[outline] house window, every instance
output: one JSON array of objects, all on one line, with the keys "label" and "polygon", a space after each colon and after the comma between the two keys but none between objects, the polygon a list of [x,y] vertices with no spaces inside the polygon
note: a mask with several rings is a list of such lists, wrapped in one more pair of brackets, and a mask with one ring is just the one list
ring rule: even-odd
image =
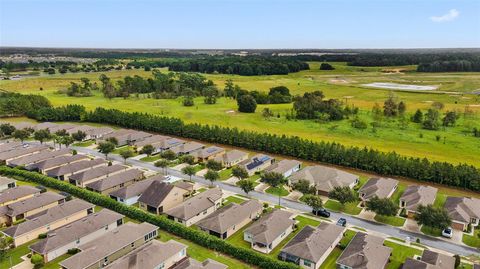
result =
[{"label": "house window", "polygon": [[283,232],[281,235],[281,237],[284,237],[286,233],[287,232]]},{"label": "house window", "polygon": [[182,249],[180,253],[180,257],[182,257],[186,255],[186,249]]},{"label": "house window", "polygon": [[133,241],[131,244],[132,249],[134,246],[135,248],[135,243]]},{"label": "house window", "polygon": [[311,262],[307,260],[304,260],[303,263],[305,266],[310,267],[311,266]]},{"label": "house window", "polygon": [[124,199],[122,198],[120,198],[120,202],[124,202]]},{"label": "house window", "polygon": [[107,263],[108,261],[108,257],[105,257],[104,259],[104,263]]}]

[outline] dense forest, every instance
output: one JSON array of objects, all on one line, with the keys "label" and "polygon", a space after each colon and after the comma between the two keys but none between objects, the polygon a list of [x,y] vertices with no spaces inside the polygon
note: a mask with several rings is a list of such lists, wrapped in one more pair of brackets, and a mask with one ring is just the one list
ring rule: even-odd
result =
[{"label": "dense forest", "polygon": [[22,116],[33,111],[35,111],[41,108],[50,108],[51,105],[47,98],[42,96],[36,95],[24,95],[15,93],[5,92],[0,92],[0,117],[5,117]]},{"label": "dense forest", "polygon": [[419,72],[480,72],[480,57],[479,59],[469,60],[444,61],[437,61],[430,63],[422,63],[418,65],[417,70]]},{"label": "dense forest", "polygon": [[51,74],[55,74],[58,70],[58,73],[65,73],[69,72],[73,73],[80,72],[101,72],[108,71],[116,69],[121,69],[124,67],[116,60],[106,59],[102,59],[91,63],[82,63],[71,61],[45,61],[37,62],[31,60],[27,62],[18,62],[4,61],[0,60],[0,69],[10,72],[27,71],[42,71]]}]

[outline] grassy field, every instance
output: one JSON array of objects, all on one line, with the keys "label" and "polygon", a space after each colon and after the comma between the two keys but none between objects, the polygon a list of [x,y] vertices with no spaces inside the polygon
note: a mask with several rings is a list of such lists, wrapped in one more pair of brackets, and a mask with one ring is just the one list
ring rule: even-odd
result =
[{"label": "grassy field", "polygon": [[[174,116],[190,122],[221,125],[256,131],[290,135],[297,135],[308,139],[340,142],[347,145],[367,146],[386,151],[393,151],[410,156],[427,157],[434,160],[454,162],[467,162],[480,166],[480,155],[476,154],[480,145],[480,140],[466,133],[475,126],[480,127],[479,113],[480,109],[480,97],[466,93],[480,88],[480,74],[472,73],[445,73],[425,74],[413,72],[394,74],[383,73],[379,67],[366,68],[360,67],[350,67],[340,63],[334,64],[336,71],[318,71],[319,63],[311,63],[311,70],[285,75],[244,77],[236,75],[206,75],[222,89],[226,79],[232,79],[237,84],[247,89],[265,91],[274,86],[283,85],[288,86],[293,94],[300,94],[306,91],[322,90],[328,98],[338,98],[361,109],[360,116],[369,123],[371,118],[370,111],[375,103],[382,104],[390,91],[363,87],[363,84],[373,82],[389,82],[424,85],[439,85],[439,89],[430,93],[420,92],[396,92],[396,96],[407,103],[407,113],[411,114],[418,108],[427,109],[434,100],[445,104],[444,111],[451,110],[464,111],[466,105],[474,105],[469,108],[477,112],[469,119],[460,119],[456,127],[450,127],[445,130],[433,131],[422,130],[418,124],[409,123],[405,129],[399,129],[397,121],[384,121],[383,126],[375,131],[370,127],[364,131],[352,128],[348,120],[328,123],[319,123],[312,121],[287,121],[284,116],[291,108],[292,104],[270,105],[259,105],[255,114],[236,113],[236,101],[220,98],[215,106],[203,104],[202,98],[196,98],[194,107],[183,107],[180,99],[161,100],[131,97],[127,99],[117,98],[109,101],[97,93],[93,97],[75,98],[56,93],[57,90],[67,87],[71,81],[78,81],[82,77],[87,77],[95,81],[100,74],[72,74],[45,76],[13,81],[0,81],[0,88],[17,92],[42,94],[49,98],[54,105],[81,103],[89,109],[100,107],[152,113],[158,115]],[[151,73],[139,70],[107,71],[108,76],[115,80],[127,75],[151,76]],[[280,114],[281,118],[264,119],[261,114],[264,107],[270,108],[275,115]],[[436,140],[437,135],[441,137],[441,141]],[[41,86],[44,91],[38,91]],[[400,67],[410,69],[414,67]]]}]

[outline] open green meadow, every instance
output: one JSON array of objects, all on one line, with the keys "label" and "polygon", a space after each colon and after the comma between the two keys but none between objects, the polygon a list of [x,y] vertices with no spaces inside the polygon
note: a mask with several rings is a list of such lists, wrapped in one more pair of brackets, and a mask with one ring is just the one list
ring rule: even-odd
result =
[{"label": "open green meadow", "polygon": [[[405,155],[455,163],[464,162],[480,166],[480,139],[473,137],[471,130],[475,127],[480,128],[480,97],[470,92],[480,89],[480,73],[416,73],[413,66],[383,68],[379,67],[351,67],[341,63],[333,64],[337,70],[329,71],[318,70],[319,63],[311,63],[311,70],[285,75],[259,76],[246,76],[215,74],[205,76],[214,81],[222,89],[227,78],[248,90],[268,91],[273,86],[286,85],[294,95],[309,91],[322,90],[327,98],[337,98],[360,109],[359,118],[368,123],[373,122],[371,110],[376,102],[382,106],[390,91],[366,87],[362,84],[376,82],[389,82],[420,85],[437,85],[439,89],[429,92],[414,92],[396,91],[395,96],[406,103],[408,118],[418,108],[427,110],[434,101],[445,104],[442,114],[448,110],[456,110],[462,115],[456,126],[436,131],[422,130],[420,124],[409,122],[402,126],[398,120],[383,120],[380,128],[373,129],[370,125],[364,130],[352,128],[349,120],[322,123],[309,120],[287,120],[285,116],[292,108],[292,104],[258,105],[256,112],[252,114],[238,113],[236,101],[220,97],[215,105],[205,105],[202,98],[196,98],[194,107],[184,107],[181,99],[151,99],[141,95],[109,100],[105,98],[98,92],[92,97],[69,97],[63,94],[56,94],[57,90],[67,87],[71,81],[79,81],[82,76],[98,82],[99,73],[54,75],[29,78],[20,80],[0,81],[0,89],[24,93],[36,93],[48,97],[55,106],[70,104],[81,104],[90,109],[98,107],[122,109],[129,112],[136,111],[181,118],[187,122],[219,125],[255,131],[298,136],[319,141],[333,141],[352,146],[369,147],[385,151],[393,151]],[[151,72],[140,70],[123,70],[106,72],[115,81],[127,75],[151,76]],[[275,116],[267,119],[262,116],[263,108],[270,108]],[[407,70],[406,72],[392,73],[381,72],[385,69],[394,70]],[[468,117],[462,117],[467,107],[471,112]]]}]

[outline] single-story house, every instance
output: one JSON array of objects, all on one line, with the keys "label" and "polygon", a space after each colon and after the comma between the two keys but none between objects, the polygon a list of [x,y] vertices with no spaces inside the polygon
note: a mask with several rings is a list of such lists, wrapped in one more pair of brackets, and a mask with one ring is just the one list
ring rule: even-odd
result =
[{"label": "single-story house", "polygon": [[69,182],[78,186],[82,187],[86,187],[87,184],[92,183],[99,180],[125,171],[128,167],[119,164],[115,164],[110,166],[106,165],[102,165],[85,169],[81,171],[76,172],[68,176]]},{"label": "single-story house", "polygon": [[51,122],[43,122],[34,126],[33,128],[35,131],[48,129],[49,130],[53,129],[54,128],[59,128],[57,127],[59,124]]},{"label": "single-story house", "polygon": [[345,249],[337,260],[337,268],[347,268],[358,269],[362,268],[381,269],[386,268],[392,252],[392,249],[383,245],[384,240],[383,238],[361,232],[358,232]]},{"label": "single-story house", "polygon": [[197,226],[202,230],[207,232],[211,235],[213,235],[222,239],[226,239],[242,228],[253,220],[258,218],[261,215],[263,208],[262,204],[256,200],[249,200],[239,204],[231,203],[219,209],[196,223]]},{"label": "single-story house", "polygon": [[154,150],[153,154],[157,153],[161,151],[160,147],[163,143],[165,140],[170,139],[170,137],[161,135],[155,135],[148,137],[141,141],[137,141],[134,145],[139,152],[143,147],[147,145],[151,145],[155,150]]},{"label": "single-story house", "polygon": [[37,171],[45,175],[47,171],[53,169],[66,165],[77,162],[90,159],[88,156],[80,154],[75,154],[77,155],[63,156],[59,156],[49,159],[44,160],[39,162],[28,165],[25,168],[30,171]]},{"label": "single-story house", "polygon": [[124,172],[117,173],[113,175],[110,175],[99,180],[86,184],[86,189],[94,191],[106,195],[107,195],[111,192],[132,184],[143,179],[144,179],[144,172],[140,170],[136,169],[131,169]]},{"label": "single-story house", "polygon": [[[9,124],[15,127],[16,130],[20,130],[29,129],[34,130],[34,128],[36,125],[35,123],[31,122],[10,122]],[[4,124],[2,123],[4,122],[0,123],[0,124]]]},{"label": "single-story house", "polygon": [[124,216],[108,209],[103,209],[80,219],[75,221],[67,225],[48,232],[46,238],[43,239],[35,243],[29,247],[32,252],[43,256],[44,262],[48,262],[67,253],[69,249],[73,249],[77,248],[81,245],[95,240],[108,232],[113,230],[123,224],[123,218]]},{"label": "single-story house", "polygon": [[182,144],[186,143],[186,141],[176,138],[171,138],[164,140],[159,143],[155,145],[156,151],[157,152],[161,152],[173,148]]},{"label": "single-story house", "polygon": [[86,133],[85,134],[85,138],[81,141],[84,141],[92,139],[90,133],[95,127],[86,125],[78,125],[74,127],[67,130],[67,133],[70,135],[80,132]]},{"label": "single-story house", "polygon": [[431,251],[432,250],[425,249],[420,259],[413,259],[408,257],[405,262],[402,266],[402,269],[421,269],[425,268],[432,269],[455,269],[455,258],[452,256]]},{"label": "single-story house", "polygon": [[192,225],[206,217],[210,214],[214,212],[221,207],[223,193],[221,189],[217,188],[213,188],[201,193],[200,193],[185,201],[181,204],[175,207],[165,211],[165,213],[169,219],[176,221],[188,227]]},{"label": "single-story house", "polygon": [[153,240],[127,254],[105,267],[107,269],[131,269],[135,268],[142,269],[151,269],[170,268],[183,260],[187,258],[187,246],[174,240],[170,240],[166,242],[162,242],[158,240]]},{"label": "single-story house", "polygon": [[447,211],[449,215],[452,220],[452,228],[462,231],[467,230],[469,224],[472,226],[478,226],[480,217],[480,199],[475,198],[459,197],[447,197],[444,207]]},{"label": "single-story house", "polygon": [[183,202],[185,197],[188,193],[188,191],[182,188],[180,188],[174,185],[159,181],[153,181],[149,187],[142,193],[138,200],[139,208],[155,214],[160,214],[178,205]]},{"label": "single-story house", "polygon": [[46,175],[63,181],[68,179],[72,175],[76,173],[80,173],[88,169],[107,165],[107,161],[100,158],[90,160],[83,160],[65,165],[55,168],[46,171]]},{"label": "single-story house", "polygon": [[22,148],[23,146],[23,144],[21,142],[17,141],[8,141],[3,140],[2,143],[1,145],[0,143],[0,153],[1,153],[13,150],[13,149]]},{"label": "single-story house", "polygon": [[54,158],[60,156],[66,156],[71,155],[71,150],[66,148],[58,150],[46,150],[35,153],[31,155],[20,158],[14,159],[10,161],[9,160],[8,166],[12,167],[33,165],[33,164],[41,162],[45,160]]},{"label": "single-story house", "polygon": [[16,182],[16,180],[9,178],[0,176],[0,192],[1,192],[5,190],[10,189],[17,187]]},{"label": "single-story house", "polygon": [[398,181],[390,178],[370,178],[359,190],[359,196],[363,203],[364,203],[376,195],[378,198],[390,198],[393,193],[394,193],[398,186]]},{"label": "single-story house", "polygon": [[205,162],[207,161],[223,155],[225,153],[225,149],[220,147],[214,146],[212,146],[196,151],[191,154],[195,159],[198,162]]},{"label": "single-story house", "polygon": [[13,150],[8,151],[0,153],[0,165],[4,164],[8,164],[11,160],[34,154],[35,153],[49,149],[48,148],[48,146],[42,145],[35,145],[31,146],[24,146],[16,148]]},{"label": "single-story house", "polygon": [[164,176],[155,176],[133,183],[134,184],[119,189],[110,193],[109,196],[114,199],[118,201],[127,205],[132,205],[136,203],[143,192],[155,181],[159,181],[159,182],[163,181]]},{"label": "single-story house", "polygon": [[171,148],[169,149],[172,151],[177,155],[183,155],[190,154],[196,151],[198,151],[206,147],[204,146],[206,145],[193,141],[191,141],[184,144],[181,144]]},{"label": "single-story house", "polygon": [[84,217],[94,212],[94,205],[80,199],[74,199],[50,208],[46,210],[30,216],[28,216],[26,221],[10,227],[1,232],[12,238],[15,246],[17,247],[30,241],[38,238],[38,236],[68,224]]},{"label": "single-story house", "polygon": [[272,157],[267,155],[261,154],[257,154],[251,158],[243,161],[238,164],[238,166],[244,168],[247,172],[249,176],[251,176],[256,173],[262,171],[268,167],[275,163],[275,158]]},{"label": "single-story house", "polygon": [[309,166],[295,173],[288,178],[288,184],[291,185],[301,180],[306,180],[312,184],[310,185],[315,187],[318,195],[326,195],[336,187],[346,187],[353,188],[359,181],[359,176],[337,169],[319,165],[314,166]]},{"label": "single-story house", "polygon": [[422,205],[426,206],[434,203],[436,196],[437,190],[438,189],[430,186],[416,185],[409,185],[406,189],[400,198],[400,208],[405,208],[408,217],[412,217],[416,214],[418,205]]},{"label": "single-story house", "polygon": [[21,220],[45,210],[58,205],[64,202],[66,197],[62,195],[52,192],[46,192],[44,193],[36,194],[31,198],[20,201],[13,203],[0,207],[0,225],[5,224],[10,225],[19,220]]},{"label": "single-story house", "polygon": [[278,256],[279,259],[285,261],[294,263],[304,268],[309,268],[318,269],[340,241],[342,239],[345,228],[343,227],[325,222],[321,222],[318,227],[306,226],[287,243],[282,249]]},{"label": "single-story house", "polygon": [[[53,134],[59,131],[66,130],[64,131],[68,131],[68,130],[76,127],[77,125],[66,123],[64,124],[55,124],[50,126],[52,127],[48,127],[49,131]],[[45,129],[47,128],[43,128],[41,129]]]},{"label": "single-story house", "polygon": [[102,135],[104,136],[98,139],[97,138],[97,143],[99,143],[108,140],[106,139],[114,138],[118,141],[118,145],[119,147],[124,146],[128,144],[130,135],[135,132],[137,132],[135,130],[127,129],[118,129],[108,134]]},{"label": "single-story house", "polygon": [[4,206],[10,204],[27,199],[32,198],[35,194],[39,194],[41,190],[32,186],[22,185],[20,186],[15,186],[17,187],[7,189],[0,192],[0,206]]},{"label": "single-story house", "polygon": [[293,231],[296,222],[293,218],[294,214],[283,210],[274,209],[273,211],[263,216],[244,231],[244,240],[250,243],[252,248],[263,253],[269,253],[279,244]]},{"label": "single-story house", "polygon": [[87,136],[89,138],[94,140],[101,139],[105,136],[114,132],[114,129],[109,127],[97,127],[93,129],[86,132]]},{"label": "single-story house", "polygon": [[200,262],[191,258],[187,258],[189,259],[185,259],[170,269],[227,269],[228,267],[227,265],[223,264],[211,259],[207,259],[202,262]]},{"label": "single-story house", "polygon": [[222,163],[223,166],[229,168],[239,163],[248,159],[248,153],[238,150],[231,150],[220,156],[217,156],[213,159],[216,161]]},{"label": "single-story house", "polygon": [[148,223],[137,224],[129,222],[120,226],[116,229],[105,234],[92,241],[82,244],[77,248],[82,251],[60,262],[60,266],[64,269],[84,269],[103,268],[118,259],[123,257],[131,251],[136,249],[148,242],[154,240],[158,234],[158,227]]},{"label": "single-story house", "polygon": [[291,160],[285,159],[275,163],[269,167],[268,167],[263,171],[268,172],[272,172],[276,173],[281,174],[286,178],[290,176],[295,172],[299,171],[301,167],[302,162],[295,160]]},{"label": "single-story house", "polygon": [[129,145],[133,146],[136,142],[142,141],[147,138],[152,136],[153,134],[141,131],[135,131],[130,134],[129,134],[127,138],[128,144]]}]

